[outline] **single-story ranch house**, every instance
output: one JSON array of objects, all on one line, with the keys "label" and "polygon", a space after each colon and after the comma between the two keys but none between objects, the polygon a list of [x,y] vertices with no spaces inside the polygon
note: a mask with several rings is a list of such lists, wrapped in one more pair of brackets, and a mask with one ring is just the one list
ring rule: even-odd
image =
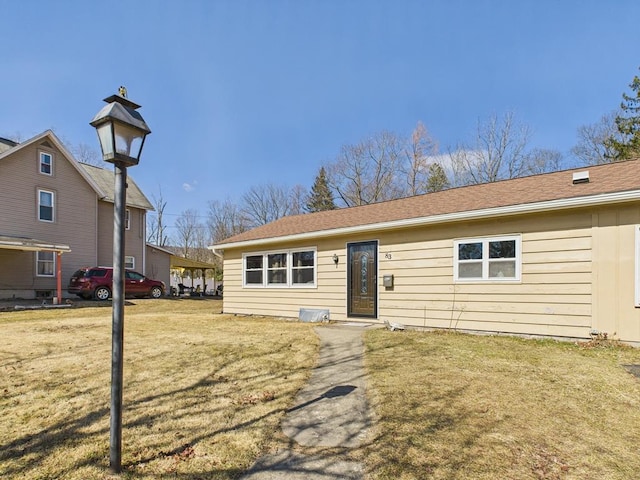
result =
[{"label": "single-story ranch house", "polygon": [[224,312],[297,317],[302,309],[328,309],[331,320],[381,323],[386,320],[416,327],[574,338],[587,338],[598,333],[640,346],[640,159],[459,188],[364,206],[287,217],[230,238],[210,248],[224,256]]}]

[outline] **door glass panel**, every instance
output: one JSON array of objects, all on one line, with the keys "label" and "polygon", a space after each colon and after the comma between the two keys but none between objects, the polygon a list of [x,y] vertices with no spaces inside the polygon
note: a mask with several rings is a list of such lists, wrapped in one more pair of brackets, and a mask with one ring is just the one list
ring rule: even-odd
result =
[{"label": "door glass panel", "polygon": [[348,244],[348,315],[356,317],[377,317],[377,242],[362,242],[364,243]]}]

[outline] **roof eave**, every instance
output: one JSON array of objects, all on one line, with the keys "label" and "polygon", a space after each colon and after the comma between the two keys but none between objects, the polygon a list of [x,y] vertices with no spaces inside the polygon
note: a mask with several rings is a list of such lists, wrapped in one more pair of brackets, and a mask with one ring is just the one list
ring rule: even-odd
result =
[{"label": "roof eave", "polygon": [[640,190],[629,190],[631,191],[617,192],[522,204],[451,213],[383,222],[378,223],[332,229],[281,236],[212,245],[207,248],[215,252],[222,252],[226,249],[263,246],[290,241],[301,241],[319,237],[325,238],[374,231],[389,230],[407,227],[414,227],[470,220],[476,220],[520,214],[530,214],[576,208],[628,202],[640,200]]}]

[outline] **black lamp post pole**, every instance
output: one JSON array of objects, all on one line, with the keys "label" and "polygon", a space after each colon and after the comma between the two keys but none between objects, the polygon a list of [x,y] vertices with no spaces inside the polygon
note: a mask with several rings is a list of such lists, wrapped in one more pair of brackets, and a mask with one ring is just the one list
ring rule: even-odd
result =
[{"label": "black lamp post pole", "polygon": [[110,468],[115,473],[121,473],[122,432],[123,378],[124,306],[124,282],[125,274],[124,263],[125,241],[126,186],[127,176],[127,169],[121,162],[117,162],[114,167],[115,171],[114,200],[113,286],[112,299],[112,354],[111,387],[110,445]]},{"label": "black lamp post pole", "polygon": [[126,88],[121,86],[118,93],[103,100],[108,104],[102,108],[90,123],[96,129],[101,146],[104,161],[114,164],[114,215],[113,258],[112,311],[112,346],[110,424],[110,469],[116,474],[121,472],[122,433],[124,320],[125,280],[125,232],[127,168],[138,164],[145,137],[151,132],[141,115],[136,111],[140,106],[126,98]]}]

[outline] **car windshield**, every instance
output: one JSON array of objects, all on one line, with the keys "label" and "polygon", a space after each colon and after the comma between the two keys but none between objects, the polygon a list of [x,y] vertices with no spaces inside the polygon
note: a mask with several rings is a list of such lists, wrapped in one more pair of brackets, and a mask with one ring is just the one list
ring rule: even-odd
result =
[{"label": "car windshield", "polygon": [[85,270],[81,269],[73,273],[72,277],[78,278],[82,278],[85,276],[86,272]]}]

